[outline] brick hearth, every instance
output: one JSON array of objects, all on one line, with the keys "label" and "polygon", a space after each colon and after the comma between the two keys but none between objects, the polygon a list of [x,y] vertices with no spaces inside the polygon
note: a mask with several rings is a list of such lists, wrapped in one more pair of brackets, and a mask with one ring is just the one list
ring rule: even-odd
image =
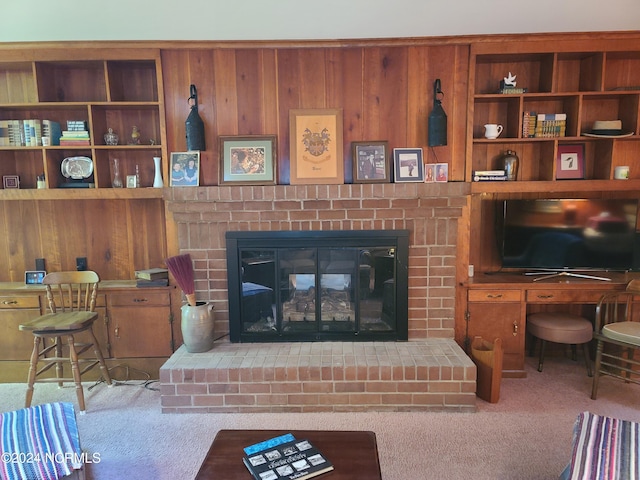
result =
[{"label": "brick hearth", "polygon": [[475,411],[476,367],[452,339],[428,339],[414,342],[327,342],[248,344],[219,343],[208,353],[189,354],[183,345],[160,370],[162,412],[167,413],[323,412],[358,411]]}]

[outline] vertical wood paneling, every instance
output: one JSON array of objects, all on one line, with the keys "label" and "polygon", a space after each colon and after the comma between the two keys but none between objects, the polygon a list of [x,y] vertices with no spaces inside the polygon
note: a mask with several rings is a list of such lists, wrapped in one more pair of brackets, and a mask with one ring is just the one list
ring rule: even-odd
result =
[{"label": "vertical wood paneling", "polygon": [[45,201],[19,201],[3,202],[0,212],[1,225],[14,225],[9,235],[0,236],[0,252],[7,263],[0,271],[0,281],[23,282],[25,270],[33,270],[35,258],[45,258],[47,271],[76,270],[76,257],[88,257],[88,268],[97,271],[102,279],[132,279],[134,270],[162,265],[166,256],[166,234],[163,204],[161,199],[143,199],[139,200],[87,200],[82,202],[67,200]]},{"label": "vertical wood paneling", "polygon": [[399,47],[379,48],[374,47],[365,49],[363,84],[364,98],[364,139],[388,140],[390,148],[412,146],[407,144],[407,61],[407,49]]},{"label": "vertical wood paneling", "polygon": [[339,108],[343,110],[344,134],[345,182],[351,182],[351,141],[387,140],[390,147],[424,147],[426,161],[436,162],[427,146],[427,119],[433,105],[433,82],[440,77],[445,93],[443,104],[448,116],[449,146],[435,148],[438,162],[449,163],[450,180],[462,180],[464,176],[464,150],[467,91],[468,46],[463,45],[371,46],[362,47],[320,47],[209,49],[163,51],[163,63],[169,151],[180,151],[184,146],[184,121],[186,117],[186,94],[179,95],[192,82],[198,85],[201,104],[200,113],[205,123],[207,151],[202,153],[201,185],[218,185],[218,135],[277,134],[278,183],[289,184],[289,113],[290,109]]}]

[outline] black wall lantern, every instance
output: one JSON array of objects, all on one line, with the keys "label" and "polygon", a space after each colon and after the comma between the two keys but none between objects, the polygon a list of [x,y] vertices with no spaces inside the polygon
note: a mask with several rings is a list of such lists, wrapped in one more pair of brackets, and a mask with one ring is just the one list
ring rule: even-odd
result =
[{"label": "black wall lantern", "polygon": [[434,104],[433,109],[428,118],[428,146],[443,146],[447,145],[447,116],[441,104],[441,98],[445,96],[441,89],[441,83],[440,79],[436,79],[434,83]]}]

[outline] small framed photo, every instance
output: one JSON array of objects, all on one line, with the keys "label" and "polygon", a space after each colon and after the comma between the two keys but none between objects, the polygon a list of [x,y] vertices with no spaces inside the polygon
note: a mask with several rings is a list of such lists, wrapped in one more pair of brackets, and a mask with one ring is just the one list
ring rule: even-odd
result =
[{"label": "small framed photo", "polygon": [[127,180],[126,184],[127,188],[136,188],[138,187],[137,180],[137,176],[135,175],[127,175],[126,180]]},{"label": "small framed photo", "polygon": [[219,136],[221,166],[219,184],[251,185],[276,185],[277,179],[276,135],[263,136],[255,135],[247,136]]},{"label": "small framed photo", "polygon": [[425,182],[427,183],[431,183],[435,182],[437,166],[437,164],[426,164],[425,167]]},{"label": "small framed photo", "polygon": [[435,164],[435,182],[447,182],[448,180],[448,164],[444,163],[437,163],[439,164]]},{"label": "small framed photo", "polygon": [[343,146],[343,114],[341,109],[295,109],[289,111],[290,135],[290,184],[344,184]]},{"label": "small framed photo", "polygon": [[558,145],[556,163],[556,179],[583,179],[585,174],[585,161],[584,156],[585,152],[585,148],[584,144],[561,144],[563,145]]},{"label": "small framed photo", "polygon": [[373,142],[352,142],[353,178],[353,183],[388,183],[390,180],[390,163],[387,156],[388,142],[384,141],[377,141]]},{"label": "small framed photo", "polygon": [[200,151],[190,151],[186,152],[171,152],[171,167],[170,186],[172,187],[189,186],[198,186],[199,184]]},{"label": "small framed photo", "polygon": [[422,148],[394,148],[393,152],[394,158],[394,181],[399,183],[402,182],[424,182],[424,173],[423,152]]},{"label": "small framed photo", "polygon": [[19,176],[17,175],[4,175],[3,178],[3,188],[6,189],[19,189]]}]

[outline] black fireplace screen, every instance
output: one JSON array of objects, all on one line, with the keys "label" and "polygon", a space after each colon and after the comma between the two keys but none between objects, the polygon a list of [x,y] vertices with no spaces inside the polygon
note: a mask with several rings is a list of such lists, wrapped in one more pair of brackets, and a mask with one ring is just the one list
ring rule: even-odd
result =
[{"label": "black fireplace screen", "polygon": [[227,232],[227,246],[230,334],[232,342],[308,341],[327,340],[406,340],[408,334],[407,315],[407,284],[408,230],[384,231]]}]

